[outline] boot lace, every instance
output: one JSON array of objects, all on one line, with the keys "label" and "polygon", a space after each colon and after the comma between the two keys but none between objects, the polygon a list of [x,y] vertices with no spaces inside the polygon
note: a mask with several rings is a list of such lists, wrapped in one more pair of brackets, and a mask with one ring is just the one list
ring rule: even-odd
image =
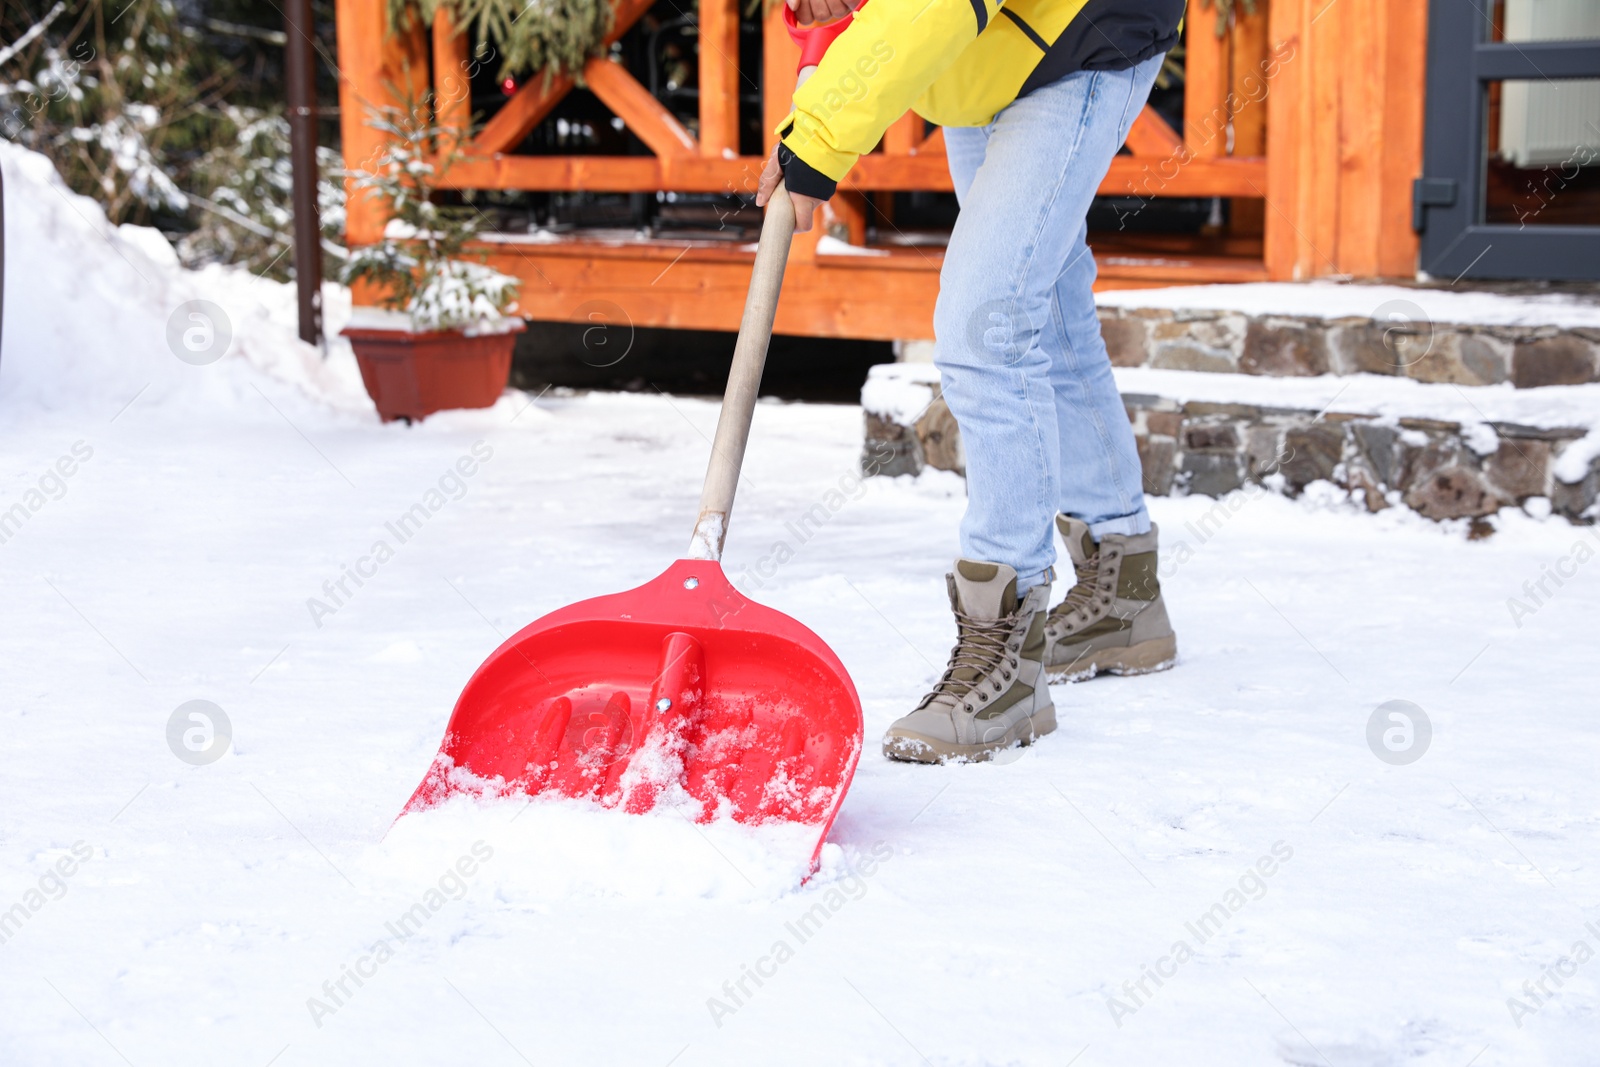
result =
[{"label": "boot lace", "polygon": [[1086,613],[1091,611],[1097,597],[1096,587],[1099,576],[1100,557],[1098,552],[1082,563],[1074,565],[1074,574],[1076,582],[1068,592],[1063,602],[1051,609],[1048,616],[1051,621],[1056,621],[1080,609]]},{"label": "boot lace", "polygon": [[[980,619],[958,611],[954,613],[958,624],[958,641],[952,650],[949,664],[943,676],[935,685],[928,699],[947,696],[960,700],[966,697],[986,675],[1006,664],[1014,671],[1017,663],[1010,645],[1020,612],[994,619]],[[989,700],[989,694],[979,689],[979,700]],[[997,681],[992,690],[997,693],[1004,689]],[[1003,679],[1010,680],[1010,670],[1002,670]]]}]

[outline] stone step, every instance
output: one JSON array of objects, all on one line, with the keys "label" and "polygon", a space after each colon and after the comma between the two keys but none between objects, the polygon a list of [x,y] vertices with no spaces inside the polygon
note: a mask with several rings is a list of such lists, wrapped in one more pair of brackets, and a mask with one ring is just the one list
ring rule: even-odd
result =
[{"label": "stone step", "polygon": [[[1426,384],[1371,375],[1288,380],[1134,368],[1115,371],[1125,406],[1136,435],[1147,493],[1223,496],[1251,484],[1296,497],[1312,482],[1325,481],[1349,491],[1371,511],[1403,505],[1433,519],[1479,517],[1516,504],[1536,514],[1552,511],[1576,522],[1592,522],[1600,506],[1600,384],[1529,390]],[[965,473],[959,428],[940,394],[938,373],[931,364],[905,363],[874,366],[862,394],[865,424],[864,470],[877,475],[917,474],[927,468]]]},{"label": "stone step", "polygon": [[1116,291],[1097,295],[1102,332],[1115,366],[1288,377],[1367,373],[1462,385],[1491,385],[1508,382],[1519,389],[1600,381],[1600,298],[1593,294],[1513,294],[1436,288],[1327,283],[1267,283],[1248,285],[1187,287],[1180,289]]}]

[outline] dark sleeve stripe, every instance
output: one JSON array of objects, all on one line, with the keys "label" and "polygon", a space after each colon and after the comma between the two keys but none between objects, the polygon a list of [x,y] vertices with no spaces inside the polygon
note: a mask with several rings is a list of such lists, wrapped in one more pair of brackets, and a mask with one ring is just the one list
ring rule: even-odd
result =
[{"label": "dark sleeve stripe", "polygon": [[784,144],[780,142],[777,147],[779,165],[784,174],[785,185],[789,191],[824,201],[831,199],[836,190],[836,182],[809,165]]},{"label": "dark sleeve stripe", "polygon": [[1029,25],[1019,16],[1010,10],[1002,7],[999,12],[1010,19],[1031,42],[1043,52],[1048,52],[1049,44]]},{"label": "dark sleeve stripe", "polygon": [[988,24],[988,15],[984,0],[970,0],[971,5],[975,13],[977,28],[977,32],[981,34]]}]

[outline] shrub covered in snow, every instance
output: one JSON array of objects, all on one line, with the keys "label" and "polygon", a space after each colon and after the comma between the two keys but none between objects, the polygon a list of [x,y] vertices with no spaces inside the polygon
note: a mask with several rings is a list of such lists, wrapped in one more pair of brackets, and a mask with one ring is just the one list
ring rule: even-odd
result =
[{"label": "shrub covered in snow", "polygon": [[[258,274],[279,278],[288,278],[292,257],[289,253],[293,216],[291,204],[292,178],[289,125],[280,108],[264,109],[228,105],[221,108],[216,143],[190,168],[189,199],[198,208],[196,228],[176,242],[181,259],[189,266],[218,262],[242,266]],[[319,219],[325,246],[342,241],[345,213],[342,158],[336,150],[322,145],[317,149]],[[336,272],[344,253],[335,245],[335,255],[323,257],[325,273]]]},{"label": "shrub covered in snow", "polygon": [[[292,275],[289,137],[274,69],[281,63],[282,42],[270,40],[275,30],[213,18],[236,14],[223,0],[159,0],[130,4],[99,0],[62,0],[53,4],[7,4],[0,16],[0,66],[0,135],[48,157],[71,190],[95,198],[112,222],[156,226],[175,244],[186,265],[236,264],[268,277],[285,279]],[[342,257],[343,201],[340,158],[335,148],[319,147],[319,200],[329,269]],[[282,16],[266,7],[269,25]]]},{"label": "shrub covered in snow", "polygon": [[456,154],[449,151],[434,152],[434,145],[459,142],[457,132],[439,127],[429,116],[429,107],[385,108],[375,113],[370,125],[388,135],[387,143],[370,170],[356,172],[357,187],[377,193],[385,202],[392,218],[381,241],[354,251],[344,271],[345,282],[365,281],[380,288],[385,306],[408,313],[414,331],[461,329],[469,333],[493,330],[513,311],[518,280],[481,264],[462,260],[464,246],[487,224],[482,212],[473,206],[437,204],[433,195]]}]

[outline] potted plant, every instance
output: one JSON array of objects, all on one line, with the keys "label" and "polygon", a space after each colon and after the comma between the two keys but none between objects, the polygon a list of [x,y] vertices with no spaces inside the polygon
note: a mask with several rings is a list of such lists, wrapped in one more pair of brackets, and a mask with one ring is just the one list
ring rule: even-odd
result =
[{"label": "potted plant", "polygon": [[357,307],[344,334],[351,341],[366,388],[384,421],[420,419],[441,409],[492,406],[506,387],[516,335],[526,324],[514,314],[517,279],[462,257],[464,246],[482,230],[485,216],[474,207],[436,204],[433,193],[457,154],[450,150],[434,151],[434,146],[459,144],[457,133],[435,125],[424,106],[380,110],[370,123],[389,137],[370,170],[355,173],[355,187],[372,191],[383,200],[391,216],[381,241],[353,251],[342,275],[346,284],[365,282],[381,293],[382,308]]}]

